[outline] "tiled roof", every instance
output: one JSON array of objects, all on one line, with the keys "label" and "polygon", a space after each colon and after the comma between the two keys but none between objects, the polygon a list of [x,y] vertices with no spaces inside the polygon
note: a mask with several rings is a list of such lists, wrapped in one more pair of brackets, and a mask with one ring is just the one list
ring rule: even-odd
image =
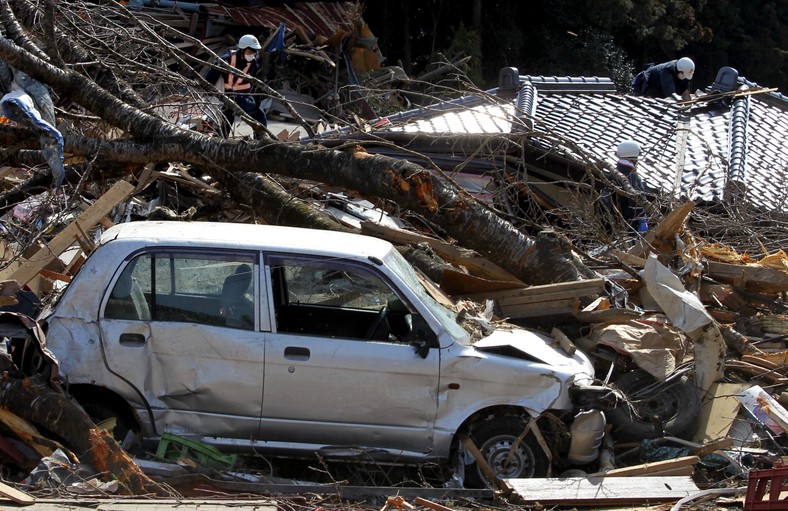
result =
[{"label": "tiled roof", "polygon": [[[649,188],[698,200],[723,200],[729,176],[745,185],[747,199],[754,204],[769,209],[785,209],[788,190],[788,101],[765,101],[757,95],[740,97],[731,103],[711,105],[700,104],[691,108],[677,108],[675,99],[657,99],[615,94],[586,94],[556,90],[539,94],[535,116],[545,127],[568,138],[599,159],[611,162],[617,143],[627,138],[638,141],[643,149],[638,170]],[[679,156],[679,147],[683,147],[683,166]]]},{"label": "tiled roof", "polygon": [[[771,210],[788,210],[788,97],[774,93],[754,94],[712,104],[701,101],[690,105],[677,105],[678,96],[667,100],[617,94],[610,79],[594,77],[569,77],[519,76],[519,86],[505,90],[501,88],[443,103],[399,113],[377,122],[372,136],[407,144],[411,151],[422,150],[435,160],[436,155],[445,161],[453,157],[466,173],[472,166],[465,161],[474,151],[468,145],[483,143],[484,137],[529,133],[528,141],[533,147],[545,149],[545,159],[605,162],[613,167],[615,149],[620,140],[631,139],[638,141],[643,149],[638,167],[647,187],[653,190],[695,200],[714,201],[727,200],[726,189],[734,184],[752,204]],[[479,171],[488,170],[497,159],[478,150],[477,157],[485,160]],[[348,137],[340,131],[326,136]],[[390,148],[379,151],[395,156]],[[442,139],[445,145],[441,150],[436,142]],[[752,88],[756,85],[739,80]],[[452,168],[448,161],[442,168]],[[422,135],[425,143],[417,143]]]}]

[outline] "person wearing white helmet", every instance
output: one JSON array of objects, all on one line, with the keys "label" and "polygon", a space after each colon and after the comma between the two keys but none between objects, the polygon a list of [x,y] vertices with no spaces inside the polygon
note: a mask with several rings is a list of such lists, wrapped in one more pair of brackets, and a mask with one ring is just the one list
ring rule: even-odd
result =
[{"label": "person wearing white helmet", "polygon": [[645,212],[641,204],[645,197],[645,187],[641,178],[637,172],[636,167],[641,151],[639,143],[633,140],[624,140],[617,145],[616,152],[617,160],[616,170],[624,176],[632,188],[641,197],[637,198],[630,197],[608,190],[603,191],[603,201],[609,209],[618,211],[633,231],[641,233],[647,231],[647,222]]},{"label": "person wearing white helmet", "polygon": [[689,86],[695,70],[695,64],[690,58],[684,57],[677,60],[651,65],[639,74],[642,78],[633,81],[633,93],[647,97],[662,98],[667,98],[677,93],[684,99],[690,99]]},{"label": "person wearing white helmet", "polygon": [[258,55],[262,47],[254,35],[248,34],[242,36],[238,42],[237,48],[229,50],[226,54],[222,55],[221,59],[234,68],[240,71],[239,75],[214,68],[210,68],[205,78],[211,84],[217,83],[221,76],[222,82],[220,88],[246,113],[264,126],[267,126],[267,119],[265,113],[259,109],[259,104],[252,92],[252,85],[242,74],[253,76],[257,73],[259,68]]}]

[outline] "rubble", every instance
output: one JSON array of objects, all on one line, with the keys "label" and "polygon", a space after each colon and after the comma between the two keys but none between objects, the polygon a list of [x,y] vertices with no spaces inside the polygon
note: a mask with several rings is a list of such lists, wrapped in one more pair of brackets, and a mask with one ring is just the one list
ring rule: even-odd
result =
[{"label": "rubble", "polygon": [[[357,196],[316,183],[270,179],[268,187],[304,192],[282,196],[283,203],[299,195],[310,214],[325,213],[334,227],[384,238],[402,247],[424,244],[444,263],[434,280],[451,298],[476,303],[463,308],[481,329],[488,322],[510,321],[549,332],[569,355],[577,349],[596,354],[598,379],[615,386],[621,377],[644,369],[656,384],[684,379],[700,390],[701,408],[691,430],[670,431],[663,417],[641,417],[664,444],[677,444],[689,452],[662,461],[644,460],[648,437],[622,440],[609,430],[610,449],[568,475],[554,473],[552,479],[504,480],[488,474],[495,491],[470,491],[387,486],[362,491],[340,480],[326,487],[302,483],[225,480],[232,467],[222,473],[192,452],[181,457],[161,455],[180,466],[179,476],[156,477],[157,483],[171,483],[185,472],[228,492],[338,494],[343,497],[375,494],[386,499],[384,509],[409,509],[420,506],[439,511],[450,508],[417,495],[412,505],[404,495],[414,495],[421,489],[431,499],[470,497],[485,499],[502,496],[520,504],[563,505],[627,505],[654,501],[677,502],[675,508],[703,495],[738,494],[752,502],[766,496],[765,479],[780,487],[788,421],[784,407],[788,405],[788,256],[783,249],[743,253],[723,241],[705,240],[690,225],[697,206],[689,200],[668,211],[648,233],[611,242],[599,239],[593,256],[581,253],[585,263],[598,268],[594,277],[532,286],[477,252],[457,245],[445,232],[436,232],[435,224],[377,198]],[[214,220],[252,223],[259,220],[255,207],[227,194],[227,176],[211,175],[174,161],[166,165],[129,165],[120,178],[97,179],[80,189],[39,193],[15,204],[2,218],[3,236],[0,303],[6,312],[22,306],[32,317],[70,282],[93,247],[97,234],[114,223],[157,218]],[[349,1],[335,4],[344,20],[329,22],[327,12],[314,12],[324,30],[307,31],[308,23],[286,26],[284,53],[305,63],[288,67],[270,61],[271,82],[303,121],[325,130],[332,124],[315,116],[321,110],[359,123],[410,105],[413,89],[390,90],[401,84],[416,87],[399,69],[381,67],[374,48],[374,37]],[[33,462],[45,462],[46,433],[24,433],[13,413],[0,415],[4,427],[1,440],[13,444],[0,452],[21,486]],[[295,141],[300,135],[292,121],[298,120],[287,104],[272,104],[271,121],[283,123],[274,134],[281,140]],[[187,28],[193,37],[203,22],[197,12],[189,16],[176,4],[171,12],[154,8],[165,25]],[[102,481],[89,479],[71,492],[113,493],[111,475],[101,469]],[[7,167],[3,178],[4,192],[32,177],[27,169]],[[141,460],[130,494],[150,490],[146,460]],[[197,112],[172,117],[198,132],[207,121]],[[216,53],[229,42],[225,36],[206,37],[201,43]],[[0,491],[17,502],[30,503],[30,497],[12,487]],[[338,67],[349,57],[348,85],[338,86]],[[233,18],[251,15],[226,7],[211,7]],[[361,83],[386,92],[377,97],[362,94]],[[543,446],[548,442],[533,422],[522,436],[534,431]],[[341,43],[350,41],[351,54],[347,57],[335,51]],[[265,21],[273,36],[279,22]],[[240,189],[249,188],[250,181],[238,179]],[[705,455],[716,455],[719,459],[706,463]],[[263,179],[249,173],[256,184]]]},{"label": "rubble", "polygon": [[[695,452],[718,452],[728,459],[737,459],[736,473],[743,478],[749,470],[767,466],[782,453],[783,423],[771,420],[780,417],[788,375],[785,366],[788,317],[768,311],[740,317],[740,310],[762,307],[767,288],[760,284],[757,302],[748,302],[746,281],[740,280],[710,288],[711,277],[703,278],[705,258],[697,261],[707,291],[696,294],[678,289],[669,304],[685,306],[683,314],[665,312],[655,299],[645,271],[650,258],[627,257],[641,286],[626,286],[634,292],[621,301],[621,288],[610,288],[608,278],[540,286],[526,286],[511,275],[473,253],[415,231],[362,220],[357,230],[403,243],[427,243],[455,269],[441,274],[456,298],[491,304],[495,316],[552,326],[554,335],[568,351],[579,348],[594,354],[601,345],[632,358],[630,362],[602,360],[597,377],[614,382],[635,367],[650,368],[655,379],[663,379],[692,368],[693,355],[697,358],[697,340],[681,330],[697,331],[704,323],[686,323],[688,310],[699,312],[714,310],[714,316],[704,316],[720,330],[720,338],[725,338],[725,350],[712,362],[722,369],[721,377],[715,377],[705,393],[704,410],[693,433]],[[5,260],[16,263],[3,268],[7,297],[21,290],[19,283],[58,276],[49,286],[39,286],[41,300],[46,302],[57,281],[65,285],[79,266],[59,259],[67,249],[77,254],[70,257],[80,261],[91,252],[93,231],[102,229],[115,221],[127,221],[150,209],[138,193],[143,189],[119,180],[72,221],[23,260],[13,253],[14,243],[7,244]],[[632,454],[614,456],[615,468],[596,475],[592,470],[577,483],[599,477],[667,476],[686,477],[698,472],[698,457],[681,458],[655,463],[632,464]],[[780,272],[786,257],[778,253],[762,259],[769,265],[730,255],[733,248],[719,245],[695,252],[706,258],[715,255],[740,268],[739,276],[767,269]],[[637,489],[629,485],[618,503],[659,498]],[[741,401],[750,392],[760,393],[769,402],[768,417],[757,413],[755,401]],[[788,287],[780,286],[780,279],[768,279],[773,293],[770,303],[778,307]],[[205,181],[195,183],[190,176],[177,184],[194,188],[194,193],[213,195]],[[527,482],[513,481],[497,483],[499,491],[524,493]],[[649,335],[630,335],[647,327],[656,329],[657,346],[646,343]],[[722,398],[729,404],[728,411],[709,412],[709,406],[716,406]],[[622,345],[604,332],[627,334],[630,340]],[[516,313],[515,296],[534,313]],[[716,323],[724,309],[736,320],[723,324]],[[146,173],[151,182],[168,178],[170,173]],[[687,489],[680,497],[664,496],[668,500],[682,499],[696,490]],[[669,250],[663,245],[659,257],[670,261]],[[719,477],[709,473],[700,481],[708,484]],[[553,307],[550,300],[564,300],[562,307]],[[681,225],[682,236],[691,236],[685,224]],[[601,318],[592,313],[618,312]],[[582,505],[583,498],[579,492],[575,505]],[[727,426],[720,429],[719,420],[725,418]],[[550,502],[549,497],[536,498],[541,503]],[[739,309],[727,309],[725,304],[735,304]],[[609,495],[615,495],[617,491],[611,485]],[[60,212],[49,210],[47,214],[57,216]],[[47,269],[56,261],[56,271]],[[684,261],[692,251],[684,251]],[[744,432],[738,424],[748,425]],[[673,489],[686,488],[678,483]],[[732,293],[740,298],[732,302]],[[670,321],[671,314],[680,322]],[[619,260],[626,254],[616,253]],[[588,332],[578,337],[577,331]]]}]

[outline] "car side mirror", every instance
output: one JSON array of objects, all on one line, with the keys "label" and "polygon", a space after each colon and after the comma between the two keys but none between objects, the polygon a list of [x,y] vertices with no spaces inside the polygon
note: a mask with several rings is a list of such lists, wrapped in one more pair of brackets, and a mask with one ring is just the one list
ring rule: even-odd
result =
[{"label": "car side mirror", "polygon": [[437,338],[427,324],[420,315],[414,314],[412,317],[412,325],[413,325],[410,337],[410,342],[415,348],[416,352],[422,359],[427,358],[431,347],[437,345]]}]

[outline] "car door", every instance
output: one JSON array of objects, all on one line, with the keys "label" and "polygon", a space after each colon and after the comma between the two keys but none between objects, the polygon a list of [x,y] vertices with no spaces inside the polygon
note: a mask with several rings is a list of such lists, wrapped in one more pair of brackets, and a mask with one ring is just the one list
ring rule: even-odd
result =
[{"label": "car door", "polygon": [[269,278],[272,314],[276,318],[266,342],[266,362],[261,437],[267,441],[295,442],[328,446],[348,446],[425,453],[432,451],[432,433],[436,414],[439,373],[439,349],[417,351],[401,333],[410,315],[386,279],[371,266],[339,260],[275,255],[266,258],[266,274]]},{"label": "car door", "polygon": [[255,304],[260,302],[259,269],[256,253],[157,249],[140,254],[128,261],[104,300],[100,317],[101,340],[108,368],[130,384],[150,408],[159,434],[164,431],[227,438],[253,439],[258,432],[261,407],[263,375],[263,335],[260,331],[260,319]]}]

